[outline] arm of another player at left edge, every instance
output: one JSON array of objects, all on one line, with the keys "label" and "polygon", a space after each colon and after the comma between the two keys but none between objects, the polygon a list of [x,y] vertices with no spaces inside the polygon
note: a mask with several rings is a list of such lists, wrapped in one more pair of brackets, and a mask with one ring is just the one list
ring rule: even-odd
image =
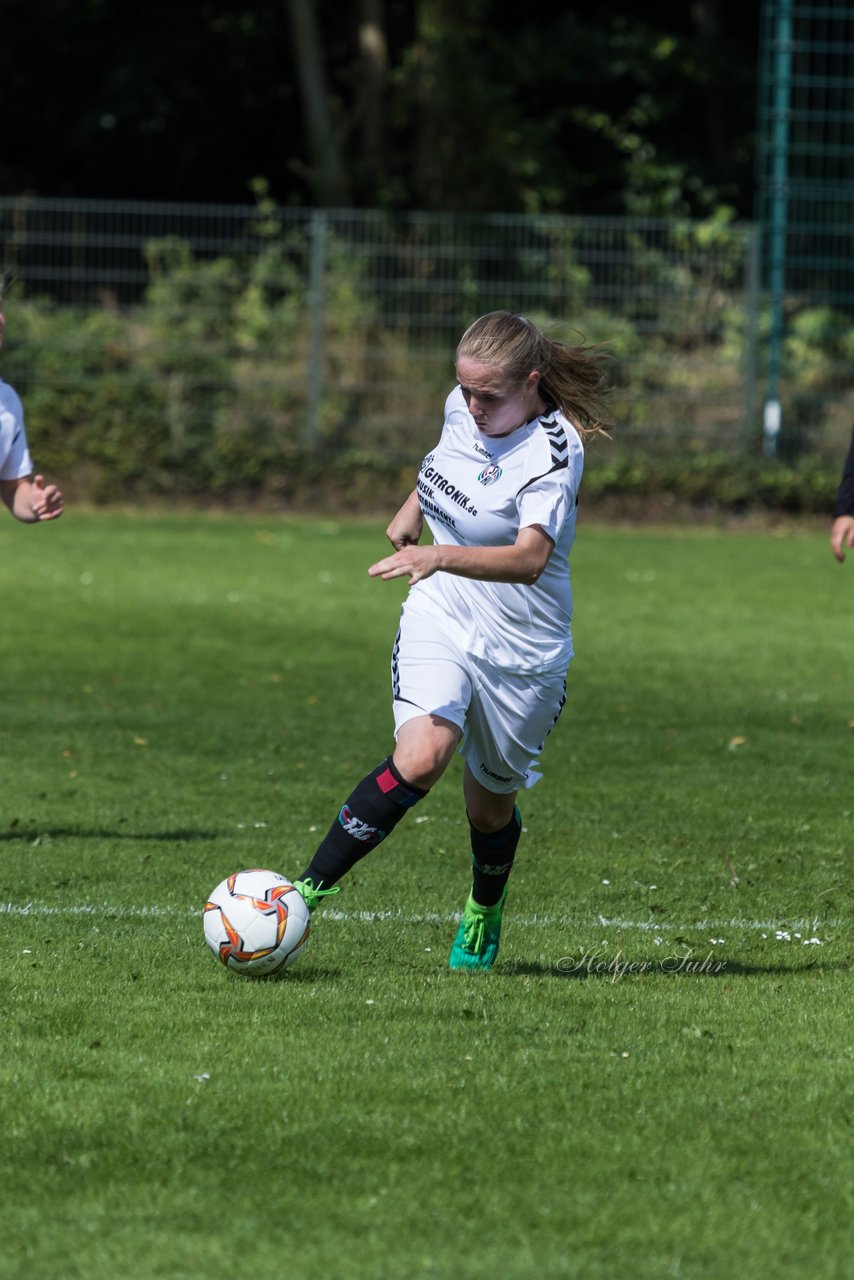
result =
[{"label": "arm of another player at left edge", "polygon": [[409,577],[410,586],[440,571],[471,579],[532,585],[538,580],[554,548],[554,542],[537,524],[521,528],[514,544],[500,547],[471,547],[451,545],[405,546],[392,555],[372,565],[368,571],[370,576],[390,580],[403,576]]},{"label": "arm of another player at left edge", "polygon": [[58,518],[63,513],[63,500],[59,489],[54,485],[45,485],[43,476],[37,474],[32,481],[26,478],[0,481],[0,497],[15,518],[24,523],[34,523]]}]

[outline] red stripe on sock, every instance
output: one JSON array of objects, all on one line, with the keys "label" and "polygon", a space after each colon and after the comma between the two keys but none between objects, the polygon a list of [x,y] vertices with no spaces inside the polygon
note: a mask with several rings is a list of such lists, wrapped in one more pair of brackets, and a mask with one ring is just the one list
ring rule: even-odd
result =
[{"label": "red stripe on sock", "polygon": [[391,770],[387,768],[384,772],[376,778],[377,784],[383,793],[386,794],[397,787],[398,783]]}]

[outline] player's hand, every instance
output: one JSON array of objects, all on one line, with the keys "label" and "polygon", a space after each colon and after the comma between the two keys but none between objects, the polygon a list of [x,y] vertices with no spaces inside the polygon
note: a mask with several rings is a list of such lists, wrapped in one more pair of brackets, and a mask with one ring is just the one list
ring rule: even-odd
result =
[{"label": "player's hand", "polygon": [[370,576],[379,577],[387,581],[401,577],[409,577],[410,586],[429,577],[438,570],[438,548],[434,545],[421,547],[417,546],[404,546],[394,554],[383,559],[371,566],[368,571]]},{"label": "player's hand", "polygon": [[37,474],[32,484],[30,502],[33,512],[39,521],[49,520],[58,518],[63,513],[63,500],[60,490],[54,485],[45,485],[43,476]]},{"label": "player's hand", "polygon": [[387,533],[389,540],[396,550],[402,550],[404,547],[417,545],[420,537],[420,529],[399,530],[393,526],[389,526]]},{"label": "player's hand", "polygon": [[834,522],[831,530],[830,541],[835,557],[839,562],[843,562],[845,558],[845,548],[854,549],[854,516],[840,516]]},{"label": "player's hand", "polygon": [[386,531],[386,535],[396,550],[401,550],[404,546],[414,545],[419,542],[423,527],[423,518],[417,494],[413,492],[390,523]]}]

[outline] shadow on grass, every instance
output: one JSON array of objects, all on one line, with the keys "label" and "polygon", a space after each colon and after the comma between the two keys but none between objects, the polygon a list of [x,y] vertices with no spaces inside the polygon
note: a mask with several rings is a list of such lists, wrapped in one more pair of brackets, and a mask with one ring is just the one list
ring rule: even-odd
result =
[{"label": "shadow on grass", "polygon": [[492,973],[497,977],[515,978],[522,976],[548,977],[566,980],[605,980],[612,982],[639,975],[659,975],[669,978],[691,978],[724,979],[734,977],[787,975],[815,970],[826,972],[848,972],[851,964],[841,959],[825,963],[815,956],[801,963],[747,963],[723,958],[719,955],[703,956],[693,953],[690,957],[672,956],[665,958],[628,960],[624,957],[602,957],[589,964],[578,961],[564,962],[565,967],[561,968],[558,961],[552,965],[523,961],[512,961],[497,964]]},{"label": "shadow on grass", "polygon": [[138,832],[123,830],[89,829],[69,827],[51,827],[46,829],[24,828],[17,828],[0,832],[0,843],[23,842],[34,844],[39,842],[65,838],[102,839],[129,841],[147,841],[158,842],[212,840],[220,839],[228,833],[221,831],[204,831],[187,829],[159,832]]}]

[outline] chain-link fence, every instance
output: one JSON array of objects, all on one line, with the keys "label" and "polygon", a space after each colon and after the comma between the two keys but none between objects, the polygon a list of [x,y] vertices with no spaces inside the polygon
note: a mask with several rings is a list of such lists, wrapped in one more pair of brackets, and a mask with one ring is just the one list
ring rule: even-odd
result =
[{"label": "chain-link fence", "polygon": [[[473,217],[369,212],[0,198],[0,238],[4,268],[14,279],[6,305],[9,336],[3,367],[25,385],[36,377],[72,387],[81,414],[103,405],[106,382],[119,405],[127,382],[136,401],[145,400],[151,382],[161,397],[149,414],[165,413],[171,431],[185,441],[212,421],[232,451],[251,423],[263,419],[268,436],[320,448],[345,446],[411,461],[434,441],[444,396],[453,384],[453,351],[461,331],[478,315],[497,308],[524,312],[561,335],[610,344],[616,388],[612,408],[615,448],[666,456],[755,450],[761,434],[759,395],[763,331],[757,234],[752,226],[625,218]],[[830,423],[829,449],[837,453],[851,414],[848,393],[829,377],[826,399],[813,398],[812,447]]]},{"label": "chain-link fence", "polygon": [[854,403],[850,389],[854,381],[854,253],[852,249],[852,218],[854,214],[854,2],[846,0],[765,0],[762,7],[758,137],[759,217],[762,230],[762,279],[769,306],[766,371],[766,453],[819,442],[822,431],[836,439],[850,428]]}]

